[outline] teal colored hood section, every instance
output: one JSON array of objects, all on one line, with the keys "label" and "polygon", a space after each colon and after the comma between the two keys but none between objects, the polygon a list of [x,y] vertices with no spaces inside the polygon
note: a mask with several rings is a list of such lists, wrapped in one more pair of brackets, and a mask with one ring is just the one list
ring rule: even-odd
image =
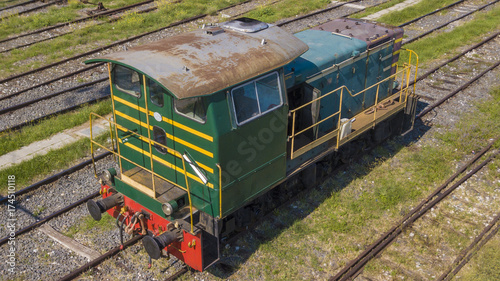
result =
[{"label": "teal colored hood section", "polygon": [[288,88],[305,81],[308,77],[336,64],[343,62],[353,56],[361,53],[367,50],[367,46],[366,42],[355,38],[335,34],[327,31],[313,30],[305,30],[294,35],[309,46],[309,50],[293,61],[285,67],[285,76],[293,72],[295,78],[294,83],[290,83],[287,79],[287,86]]}]

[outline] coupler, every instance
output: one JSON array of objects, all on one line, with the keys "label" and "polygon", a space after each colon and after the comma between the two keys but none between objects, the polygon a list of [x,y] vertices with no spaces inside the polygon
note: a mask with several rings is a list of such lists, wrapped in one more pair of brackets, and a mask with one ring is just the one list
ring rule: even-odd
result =
[{"label": "coupler", "polygon": [[95,201],[91,200],[87,201],[87,207],[89,212],[93,218],[93,219],[97,221],[101,220],[101,214],[106,211],[116,206],[121,205],[124,203],[124,199],[122,194],[118,193],[114,194],[103,199],[102,199]]},{"label": "coupler", "polygon": [[182,230],[178,229],[174,229],[169,231],[168,231],[159,235],[155,237],[151,236],[147,236],[142,239],[143,244],[148,255],[153,259],[159,259],[161,256],[162,250],[170,244],[174,242],[180,241],[183,237]]}]

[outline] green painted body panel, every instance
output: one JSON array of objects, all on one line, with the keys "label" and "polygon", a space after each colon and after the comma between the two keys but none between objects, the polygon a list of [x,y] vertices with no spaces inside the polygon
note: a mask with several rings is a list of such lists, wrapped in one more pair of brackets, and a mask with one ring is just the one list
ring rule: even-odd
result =
[{"label": "green painted body panel", "polygon": [[[217,120],[218,128],[219,159],[222,167],[222,183],[223,187],[222,200],[222,209],[223,217],[240,208],[271,187],[277,182],[285,178],[286,172],[287,122],[288,106],[286,102],[281,106],[247,123],[237,126],[234,118],[229,90],[225,101],[219,103],[221,117]],[[279,73],[281,88],[285,89],[283,81],[282,69]],[[287,100],[283,90],[283,101]]]},{"label": "green painted body panel", "polygon": [[[392,54],[394,45],[392,44],[385,48],[375,52],[370,52],[366,67],[368,75],[366,77],[366,88],[377,83],[391,75]],[[379,95],[378,99],[381,100],[389,96],[393,86],[392,80],[381,84],[379,88]],[[375,102],[377,88],[373,88],[365,92],[366,97],[365,104],[368,106],[373,105]]]}]

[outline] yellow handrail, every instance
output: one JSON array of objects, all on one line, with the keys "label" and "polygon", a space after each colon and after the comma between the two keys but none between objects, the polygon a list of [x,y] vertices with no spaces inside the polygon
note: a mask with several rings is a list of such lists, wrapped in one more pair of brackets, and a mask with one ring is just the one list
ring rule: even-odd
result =
[{"label": "yellow handrail", "polygon": [[219,218],[222,218],[222,170],[220,164],[217,163],[216,166],[218,167],[219,173]]},{"label": "yellow handrail", "polygon": [[[153,154],[151,140],[151,129],[149,119],[149,114],[146,114],[146,117],[147,127],[149,152],[151,173],[152,183],[153,193],[156,198],[156,188],[154,174],[154,167]],[[144,74],[143,76],[144,92],[144,96],[145,106],[146,112],[149,112],[148,107],[148,98],[146,81],[146,77]]]},{"label": "yellow handrail", "polygon": [[[113,115],[113,120],[116,120],[115,107],[114,97],[114,93],[112,83],[111,67],[111,63],[107,63],[108,73],[109,80],[110,86],[111,101],[112,105]],[[120,148],[117,141],[116,142],[116,148],[118,152],[118,155],[121,155],[120,150]],[[118,161],[119,166],[120,174],[122,174],[122,165],[121,161]],[[117,139],[118,137],[118,130],[116,125],[115,127],[115,135]],[[111,134],[111,138],[113,145],[114,143],[113,136]],[[113,154],[115,158],[115,154],[113,152]],[[93,125],[89,126],[92,127],[92,126]]]},{"label": "yellow handrail", "polygon": [[[153,186],[154,188],[154,178],[155,176],[187,192],[188,196],[190,213],[191,225],[190,224],[192,234],[194,228],[193,223],[193,209],[191,195],[190,190],[190,186],[187,174],[185,159],[183,158],[181,153],[149,138],[145,141],[148,141],[150,145],[150,156],[152,162],[153,160],[152,150],[152,145],[155,145],[164,148],[168,153],[173,155],[178,158],[182,159],[182,163],[183,167],[181,172],[184,174],[186,184],[186,188],[154,172],[151,168],[151,170],[123,156],[119,153],[115,152],[114,149],[110,149],[94,140],[93,137],[92,126],[93,116],[103,119],[115,126],[115,129],[119,129],[131,135],[136,135],[140,139],[144,141],[145,137],[122,126],[106,118],[95,113],[90,113],[90,127],[91,153],[95,176],[97,176],[94,158],[94,144],[101,148],[117,156],[120,161],[124,160],[136,166],[140,167],[148,172],[152,175]],[[114,143],[113,136],[111,133],[111,140],[112,144]],[[156,199],[156,193],[153,188],[153,193]],[[118,138],[117,136],[118,142],[123,142]]]},{"label": "yellow handrail", "polygon": [[[339,129],[341,125],[342,108],[344,91],[344,88],[351,98],[353,98],[365,93],[370,90],[376,88],[376,92],[375,101],[373,105],[367,108],[367,110],[374,108],[374,115],[373,120],[376,120],[378,105],[391,97],[379,101],[379,93],[381,84],[395,79],[399,76],[401,76],[401,88],[399,91],[400,103],[406,103],[408,94],[408,90],[412,66],[412,54],[416,57],[415,76],[415,82],[417,77],[418,63],[418,56],[413,50],[403,49],[410,53],[408,63],[404,64],[401,70],[397,64],[396,72],[388,77],[370,86],[355,94],[354,94],[344,85],[304,104],[294,109],[290,110],[292,117],[292,130],[291,135],[287,138],[291,139],[291,159],[294,159],[295,145],[295,137],[319,125],[323,122],[332,118],[338,116],[337,133],[337,141],[336,148],[339,149],[339,143],[341,130]],[[339,110],[317,122],[298,132],[295,132],[296,116],[296,112],[313,103],[318,101],[340,91],[339,100]],[[415,93],[415,83],[413,89]],[[404,100],[402,100],[403,96],[404,91]]]}]

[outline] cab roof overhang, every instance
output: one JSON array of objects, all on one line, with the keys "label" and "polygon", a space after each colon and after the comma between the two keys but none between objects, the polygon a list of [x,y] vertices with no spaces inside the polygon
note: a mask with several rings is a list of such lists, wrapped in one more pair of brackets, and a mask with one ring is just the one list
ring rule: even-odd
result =
[{"label": "cab roof overhang", "polygon": [[246,33],[224,29],[222,33],[220,28],[206,28],[178,35],[133,48],[127,51],[114,53],[98,58],[85,61],[85,63],[104,62],[117,63],[137,70],[157,81],[172,93],[176,98],[181,99],[208,95],[224,89],[280,67],[290,62],[308,50],[308,46],[296,37],[276,26],[271,26],[266,29],[253,33]]}]

